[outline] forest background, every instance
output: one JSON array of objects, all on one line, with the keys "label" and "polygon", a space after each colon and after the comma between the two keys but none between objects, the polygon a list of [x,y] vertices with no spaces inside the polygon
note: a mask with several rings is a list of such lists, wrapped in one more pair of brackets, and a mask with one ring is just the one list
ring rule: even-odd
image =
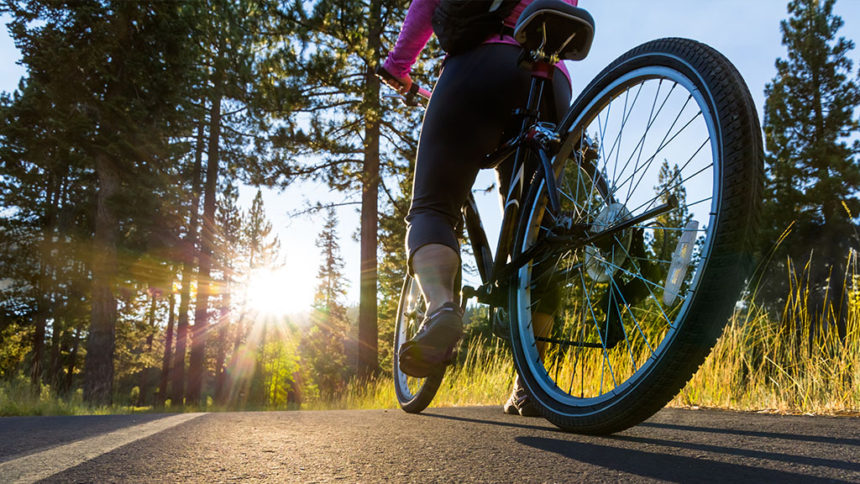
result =
[{"label": "forest background", "polygon": [[[198,1],[154,3],[91,1],[63,3],[32,0],[1,3],[22,69],[10,75],[21,83],[4,87],[0,148],[2,194],[0,376],[5,383],[5,413],[28,412],[28,401],[77,402],[93,405],[207,405],[283,408],[340,400],[370,378],[383,379],[390,367],[391,321],[402,275],[402,221],[421,113],[386,97],[369,72],[392,45],[408,1]],[[600,30],[589,60],[569,66],[576,77],[574,93],[608,61],[639,42],[666,35],[688,36],[711,43],[738,64],[756,99],[767,135],[770,223],[760,244],[773,275],[759,302],[768,324],[777,329],[803,321],[842,330],[842,342],[849,335],[852,249],[856,249],[857,179],[857,89],[852,42],[860,9],[851,1],[789,1],[795,18],[820,20],[780,34],[779,20],[787,15],[785,2],[773,0],[753,9],[738,1],[690,10],[683,2],[619,18],[602,5],[581,4],[595,15]],[[775,115],[780,93],[804,88],[829,103],[827,113],[846,113],[828,122],[827,144],[798,150],[789,133],[811,118],[782,119]],[[785,313],[792,289],[785,264],[791,260],[803,267],[823,239],[840,241],[809,267],[812,293],[828,294],[803,306],[806,316]],[[792,59],[792,48],[802,61],[817,58],[828,77],[812,87],[781,84],[805,64],[774,69],[775,58]],[[432,41],[418,64],[415,77],[429,86],[443,56]],[[779,169],[816,159],[830,160],[831,173],[798,181],[798,173]],[[781,253],[770,254],[775,240],[796,221]],[[487,335],[478,314],[469,336]],[[857,371],[857,350],[847,353],[850,373]],[[485,213],[496,212],[493,194],[484,197]],[[808,190],[779,190],[787,179]],[[482,176],[476,187],[487,187],[493,180]],[[796,210],[776,210],[790,203]]]}]

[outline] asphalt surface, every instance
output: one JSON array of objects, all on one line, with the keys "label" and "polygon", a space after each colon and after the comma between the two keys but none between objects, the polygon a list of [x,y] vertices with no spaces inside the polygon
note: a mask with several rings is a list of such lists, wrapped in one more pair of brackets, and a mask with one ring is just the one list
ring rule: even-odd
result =
[{"label": "asphalt surface", "polygon": [[[163,415],[84,417],[0,418],[0,482],[27,479],[27,473],[37,467],[47,482],[375,482],[379,481],[410,482],[606,482],[631,481],[714,482],[860,482],[860,418],[795,417],[699,410],[663,410],[643,424],[610,437],[594,437],[563,433],[542,419],[507,416],[497,407],[429,409],[420,415],[409,415],[397,410],[224,413],[172,417]],[[82,448],[98,449],[82,455]]]}]

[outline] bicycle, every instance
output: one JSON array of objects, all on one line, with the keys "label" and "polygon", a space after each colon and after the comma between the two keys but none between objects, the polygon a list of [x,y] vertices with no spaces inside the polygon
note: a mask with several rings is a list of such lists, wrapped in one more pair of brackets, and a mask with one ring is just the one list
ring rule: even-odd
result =
[{"label": "bicycle", "polygon": [[[461,289],[462,305],[470,298],[489,305],[495,333],[509,340],[516,368],[543,417],[566,431],[604,435],[636,425],[662,408],[685,385],[710,352],[732,312],[752,264],[752,243],[758,222],[763,172],[763,150],[758,119],[749,91],[735,67],[714,49],[692,40],[676,38],[656,40],[634,48],[611,63],[581,93],[557,126],[540,121],[538,108],[554,63],[560,59],[581,60],[589,53],[595,23],[586,11],[557,0],[538,0],[525,9],[515,28],[515,37],[524,46],[520,63],[531,70],[532,82],[519,133],[486,156],[484,168],[493,168],[513,155],[514,168],[495,255],[491,250],[472,194],[463,208],[464,222],[482,284]],[[398,402],[405,411],[417,414],[428,406],[439,388],[445,369],[425,378],[412,378],[401,372],[394,356],[394,382]],[[417,331],[424,315],[424,302],[415,279],[405,277],[395,329],[395,354]],[[530,320],[533,308],[553,289],[558,299],[552,329],[536,335]],[[541,359],[538,345],[547,346]]]}]

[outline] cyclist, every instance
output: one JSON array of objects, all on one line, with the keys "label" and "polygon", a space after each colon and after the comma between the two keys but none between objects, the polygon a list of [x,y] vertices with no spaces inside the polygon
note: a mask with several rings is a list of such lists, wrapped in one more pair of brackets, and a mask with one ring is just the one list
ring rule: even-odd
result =
[{"label": "cyclist", "polygon": [[[427,315],[417,335],[402,346],[399,358],[401,370],[414,377],[426,377],[448,361],[463,331],[462,312],[456,302],[454,285],[460,265],[459,246],[455,230],[461,216],[460,211],[479,171],[482,158],[517,131],[519,124],[511,112],[516,108],[525,106],[531,74],[518,67],[519,45],[511,35],[519,15],[532,0],[522,0],[504,21],[504,30],[487,38],[482,44],[464,53],[447,57],[425,113],[417,154],[411,206],[407,218],[406,245],[410,270],[418,281],[427,303]],[[431,18],[440,0],[414,0],[410,6],[394,48],[389,54],[382,67],[396,80],[385,81],[404,94],[411,86],[410,69],[432,34]],[[554,74],[552,95],[541,109],[542,119],[556,123],[570,103],[571,92],[569,75],[560,62]],[[536,335],[544,335],[551,327],[559,296],[546,294],[533,313],[533,325]],[[504,407],[506,413],[533,416],[538,414],[518,376],[511,395]],[[511,178],[511,158],[496,169],[503,201]],[[564,0],[575,7],[578,0]],[[539,344],[539,351],[543,357],[543,344]]]}]

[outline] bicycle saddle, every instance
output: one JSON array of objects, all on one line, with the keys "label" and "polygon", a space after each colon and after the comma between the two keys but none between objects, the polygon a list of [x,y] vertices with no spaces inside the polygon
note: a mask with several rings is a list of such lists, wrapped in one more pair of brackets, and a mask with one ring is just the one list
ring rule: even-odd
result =
[{"label": "bicycle saddle", "polygon": [[514,37],[524,48],[531,51],[539,48],[544,41],[544,34],[546,41],[542,51],[548,55],[555,54],[561,59],[574,60],[582,60],[589,54],[594,34],[594,21],[591,15],[585,10],[571,5],[561,0],[535,0],[524,9],[517,22],[514,31]]}]

